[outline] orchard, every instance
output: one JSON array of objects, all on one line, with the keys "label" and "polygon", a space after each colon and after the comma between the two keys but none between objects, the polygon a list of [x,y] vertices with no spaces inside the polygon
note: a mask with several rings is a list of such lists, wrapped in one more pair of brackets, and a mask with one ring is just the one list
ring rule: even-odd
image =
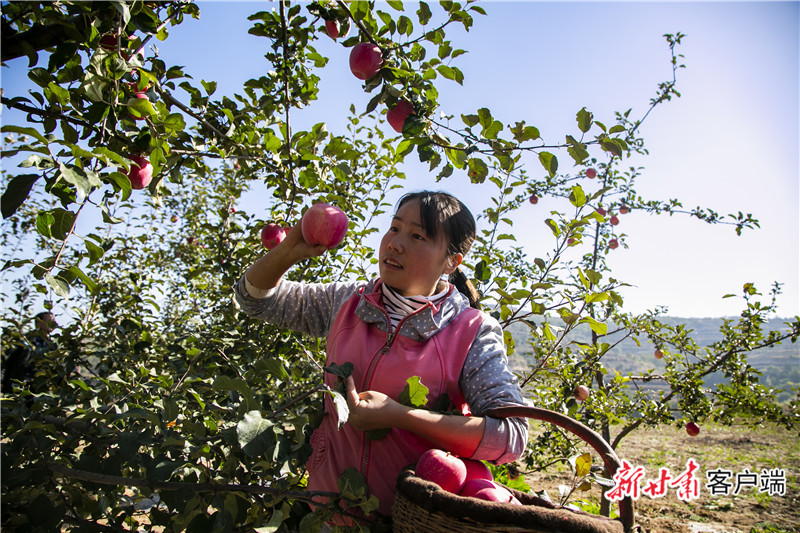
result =
[{"label": "orchard", "polygon": [[[629,110],[601,117],[578,105],[569,116],[569,131],[543,132],[520,115],[511,121],[495,117],[490,108],[454,109],[438,89],[466,82],[458,60],[470,45],[468,36],[453,42],[454,28],[468,30],[492,15],[490,2],[271,2],[267,12],[254,3],[248,33],[261,39],[270,71],[255,70],[233,97],[216,95],[217,83],[162,60],[156,52],[189,18],[202,16],[202,2],[8,2],[2,6],[2,61],[9,69],[24,70],[36,89],[26,94],[3,93],[3,352],[23,343],[40,296],[54,309],[70,309],[56,334],[57,346],[36,359],[32,377],[2,392],[2,530],[11,531],[87,530],[288,531],[315,532],[336,513],[362,517],[377,508],[358,472],[343,473],[338,494],[306,491],[310,435],[320,422],[323,398],[330,395],[341,408],[341,393],[323,385],[325,342],[246,318],[232,302],[232,287],[247,268],[299,223],[304,236],[331,249],[289,271],[290,280],[319,282],[371,278],[375,218],[393,209],[390,192],[403,186],[405,164],[415,159],[429,167],[429,187],[458,176],[487,193],[492,205],[478,212],[479,235],[463,267],[481,294],[481,306],[506,328],[518,323],[529,329],[534,356],[519,377],[532,404],[568,415],[598,432],[614,448],[637,428],[663,426],[695,436],[706,419],[730,424],[738,417],[798,429],[797,401],[781,406],[747,361],[749,351],[798,339],[800,321],[775,332],[763,328],[781,288],[762,292],[749,282],[739,292],[742,314],[725,322],[717,342],[700,346],[685,328],[664,323],[659,312],[628,313],[608,258],[628,247],[629,218],[638,214],[688,216],[741,233],[759,227],[756,218],[642,198],[635,186],[647,171],[626,165],[631,156],[647,154],[640,126],[679,95],[682,33],[666,34],[664,48],[669,78],[657,86],[646,110],[636,117]],[[364,108],[340,109],[346,125],[336,132],[323,123],[299,127],[299,110],[315,107],[326,73],[321,39],[349,61],[354,90],[370,94]],[[603,359],[616,349],[611,334],[657,345],[660,371],[626,376],[606,367]],[[576,444],[556,430],[532,431],[524,461],[528,470],[573,454]],[[536,250],[519,247],[510,216],[522,209],[540,215],[551,239]],[[446,455],[436,459],[455,473],[456,492],[468,482],[462,460]],[[573,343],[567,339],[579,327],[591,332],[590,343]],[[509,501],[499,487],[483,487],[486,499]],[[262,210],[241,209],[244,197],[259,196]],[[706,385],[707,376],[724,373],[724,384]],[[517,349],[509,331],[504,332],[509,356]],[[6,111],[21,112],[24,120],[9,122]],[[364,521],[363,530],[381,530],[376,522]],[[469,477],[490,481],[485,471]]]}]

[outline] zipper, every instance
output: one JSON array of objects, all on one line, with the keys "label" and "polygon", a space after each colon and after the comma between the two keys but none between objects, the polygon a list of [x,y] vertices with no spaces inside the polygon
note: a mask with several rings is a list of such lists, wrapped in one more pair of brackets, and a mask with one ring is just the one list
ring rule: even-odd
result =
[{"label": "zipper", "polygon": [[[378,363],[383,356],[388,353],[399,331],[406,320],[430,306],[430,303],[414,312],[402,318],[394,329],[391,325],[391,320],[384,309],[365,299],[367,304],[381,311],[387,319],[387,338],[383,346],[373,357],[369,368],[362,385],[362,390],[370,390],[369,386]],[[362,438],[362,451],[361,472],[366,480],[367,474],[368,460],[371,450],[371,442],[364,431]]]}]

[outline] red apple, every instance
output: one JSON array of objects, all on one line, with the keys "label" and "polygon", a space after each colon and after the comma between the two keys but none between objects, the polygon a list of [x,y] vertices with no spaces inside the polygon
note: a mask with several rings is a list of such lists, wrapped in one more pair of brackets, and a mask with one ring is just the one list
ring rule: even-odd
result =
[{"label": "red apple", "polygon": [[354,46],[351,52],[349,60],[350,68],[352,72],[358,79],[367,80],[375,76],[379,71],[383,60],[381,49],[372,43],[363,42]]},{"label": "red apple", "polygon": [[686,424],[686,432],[691,436],[695,436],[699,434],[700,430],[700,429],[699,425],[692,421],[691,421]]},{"label": "red apple", "polygon": [[570,245],[574,244],[576,242],[575,238],[571,238],[571,237],[567,239],[567,244]]},{"label": "red apple", "polygon": [[584,401],[588,398],[590,394],[590,390],[585,385],[581,385],[576,387],[574,391],[574,396],[576,400],[580,402]]},{"label": "red apple", "polygon": [[475,479],[468,479],[464,484],[459,493],[459,495],[466,497],[474,497],[475,494],[481,490],[488,488],[494,488],[498,486],[493,481],[486,479],[477,478]]},{"label": "red apple", "polygon": [[494,488],[485,488],[478,491],[473,497],[489,501],[505,503],[511,503],[515,505],[521,505],[521,503],[515,498],[511,492],[504,488],[496,485]]},{"label": "red apple", "polygon": [[407,117],[413,113],[413,108],[411,104],[404,100],[400,100],[392,109],[387,112],[387,120],[393,129],[399,133],[402,133],[404,124]]},{"label": "red apple", "polygon": [[631,210],[626,206],[624,205],[619,208],[620,215],[621,214],[626,214]]},{"label": "red apple", "polygon": [[128,173],[128,177],[131,183],[133,189],[144,189],[150,182],[152,180],[153,168],[149,161],[144,157],[138,155],[134,155],[129,157],[133,163]]},{"label": "red apple", "polygon": [[617,239],[610,239],[608,243],[609,248],[612,249],[616,249],[619,245],[619,243]]},{"label": "red apple", "polygon": [[619,220],[617,216],[616,215],[612,215],[610,219],[610,224],[614,226],[618,225],[619,224]]},{"label": "red apple", "polygon": [[330,38],[335,39],[339,37],[339,28],[338,23],[334,20],[326,20],[325,25],[326,31]]},{"label": "red apple", "polygon": [[462,459],[465,464],[467,471],[467,481],[478,479],[489,480],[494,480],[491,470],[483,461],[468,459]]},{"label": "red apple", "polygon": [[440,449],[430,449],[421,456],[417,463],[415,471],[417,476],[421,478],[437,484],[444,490],[457,494],[465,483],[467,474],[466,466],[462,460],[458,457]]},{"label": "red apple", "polygon": [[348,228],[348,218],[342,210],[337,207],[324,203],[319,203],[311,206],[302,217],[301,224],[302,235],[305,241],[309,244],[314,245],[321,244],[328,248],[332,248],[337,246],[341,243],[345,236]]},{"label": "red apple", "polygon": [[176,223],[178,221],[178,217],[177,215],[173,215],[171,218],[171,222]]},{"label": "red apple", "polygon": [[658,359],[662,359],[664,356],[663,352],[659,349],[656,349],[654,353],[655,358]]},{"label": "red apple", "polygon": [[286,238],[286,230],[277,224],[271,223],[266,225],[265,225],[261,232],[261,239],[263,246],[269,250],[276,246]]},{"label": "red apple", "polygon": [[539,200],[538,196],[535,195],[535,194],[530,196],[529,201],[532,204],[537,204]]},{"label": "red apple", "polygon": [[602,216],[606,216],[607,215],[607,211],[601,207],[596,208],[596,212]]},{"label": "red apple", "polygon": [[591,179],[592,179],[596,178],[597,174],[596,170],[593,168],[588,168],[586,171],[586,176]]}]

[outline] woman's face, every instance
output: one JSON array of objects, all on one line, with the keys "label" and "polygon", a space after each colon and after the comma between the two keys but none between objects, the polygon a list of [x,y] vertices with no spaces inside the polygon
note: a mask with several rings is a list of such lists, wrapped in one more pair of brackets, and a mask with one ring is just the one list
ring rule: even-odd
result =
[{"label": "woman's face", "polygon": [[379,250],[379,270],[382,281],[397,290],[404,296],[429,296],[435,293],[438,282],[443,273],[452,273],[461,261],[461,253],[449,257],[447,253],[448,244],[444,238],[435,241],[423,230],[420,217],[420,207],[419,200],[409,200],[400,207],[393,218],[389,229],[382,239]]}]

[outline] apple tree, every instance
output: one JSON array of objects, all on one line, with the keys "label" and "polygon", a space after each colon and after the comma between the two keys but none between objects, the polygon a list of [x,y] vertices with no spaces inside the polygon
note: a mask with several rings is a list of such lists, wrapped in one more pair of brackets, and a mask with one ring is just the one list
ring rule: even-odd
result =
[{"label": "apple tree", "polygon": [[[576,112],[576,129],[560,144],[545,144],[538,129],[522,120],[504,125],[488,109],[454,110],[438,97],[437,84],[463,82],[457,59],[463,52],[447,35],[454,25],[469,29],[485,11],[474,2],[346,2],[278,3],[272,11],[253,11],[249,33],[261,37],[272,71],[255,73],[234,96],[216,95],[216,81],[200,80],[159,58],[152,43],[165,40],[185,18],[202,16],[202,4],[180,1],[157,2],[82,3],[14,2],[2,6],[2,61],[11,68],[25,69],[36,88],[27,95],[2,95],[3,107],[26,114],[24,122],[3,125],[5,165],[2,192],[4,276],[3,349],[27,342],[23,334],[37,293],[75,317],[57,333],[57,347],[36,360],[34,378],[2,393],[2,526],[10,530],[45,531],[55,528],[220,531],[261,528],[267,531],[314,531],[335,512],[359,516],[376,508],[357,472],[343,473],[338,494],[305,491],[305,465],[324,394],[338,394],[322,386],[324,342],[244,318],[231,301],[231,286],[261,253],[260,230],[268,222],[291,224],[315,201],[334,202],[350,216],[349,236],[341,246],[290,271],[292,279],[321,281],[370,276],[375,217],[390,209],[387,193],[403,184],[403,163],[412,156],[429,166],[432,180],[445,180],[458,173],[490,192],[493,206],[479,214],[480,234],[469,264],[484,307],[506,326],[519,322],[529,326],[536,359],[521,377],[536,404],[567,413],[599,431],[615,446],[636,427],[744,415],[797,427],[797,409],[781,409],[747,362],[747,351],[798,337],[798,321],[786,331],[764,332],[764,319],[775,307],[747,284],[742,318],[726,322],[719,343],[699,347],[685,329],[662,324],[659,312],[628,315],[606,258],[624,239],[613,224],[630,208],[657,214],[683,212],[679,200],[657,201],[639,197],[634,185],[642,170],[623,168],[627,157],[647,152],[637,132],[642,122],[625,111],[600,121],[585,107]],[[314,105],[327,60],[314,44],[332,36],[347,54],[367,43],[362,88],[372,95],[365,109],[349,108],[347,128],[334,133],[323,123],[297,128],[296,109]],[[554,233],[550,254],[516,247],[508,213],[527,205],[532,196],[558,198],[565,205],[544,222]],[[625,377],[604,366],[603,357],[614,350],[611,333],[650,340],[666,354],[664,373]],[[548,431],[530,440],[529,467],[573,445]],[[687,213],[707,222],[731,224],[740,232],[758,225],[750,215],[727,217],[699,208]],[[651,109],[679,96],[674,78],[660,86]],[[242,211],[241,198],[254,193],[264,197],[264,212]],[[566,336],[578,326],[592,329],[591,343],[569,344]],[[682,34],[667,36],[675,73],[682,65],[677,50]],[[651,380],[664,380],[668,391],[655,396],[638,385]],[[703,379],[718,370],[731,380],[711,390]],[[570,398],[581,384],[592,392],[580,405]],[[141,157],[152,166],[152,180],[141,183]],[[389,137],[381,126],[383,112],[399,135]],[[573,249],[586,250],[577,263],[564,258]],[[333,496],[331,503],[309,507],[323,496]],[[564,172],[564,160],[580,171]]]}]

